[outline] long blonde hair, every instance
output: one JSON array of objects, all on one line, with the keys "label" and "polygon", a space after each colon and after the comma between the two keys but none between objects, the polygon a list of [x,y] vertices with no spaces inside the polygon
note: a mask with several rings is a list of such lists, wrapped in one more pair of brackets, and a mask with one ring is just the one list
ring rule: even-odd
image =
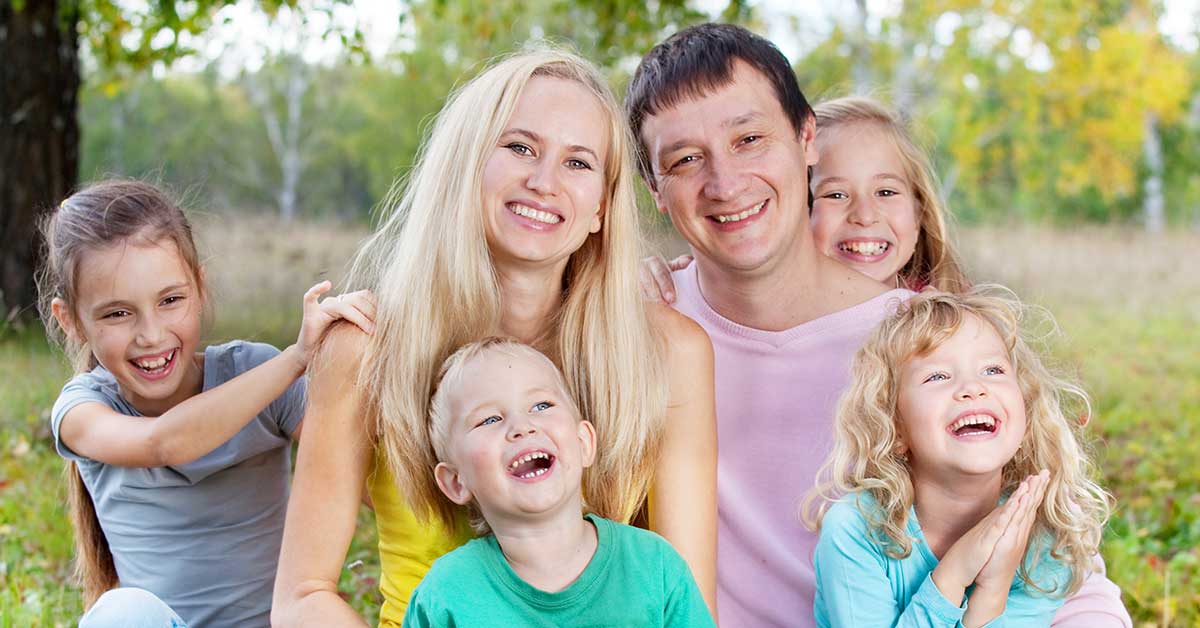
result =
[{"label": "long blonde hair", "polygon": [[916,245],[911,258],[898,272],[897,276],[904,287],[918,291],[928,286],[944,291],[957,292],[967,290],[970,286],[951,242],[948,225],[950,215],[928,155],[915,140],[909,128],[898,114],[873,98],[854,96],[821,102],[814,107],[818,136],[842,125],[859,124],[870,124],[883,131],[890,139],[905,170],[905,176],[912,187],[917,210],[918,231]]},{"label": "long blonde hair", "polygon": [[454,92],[438,116],[406,186],[398,182],[384,207],[384,221],[357,255],[350,274],[355,285],[372,287],[378,300],[376,328],[363,361],[361,375],[377,441],[400,490],[420,519],[434,518],[450,526],[456,525],[463,512],[439,492],[432,472],[436,464],[428,427],[429,406],[440,364],[460,346],[498,332],[502,301],[483,226],[482,173],[528,81],[536,75],[574,81],[591,91],[606,113],[609,131],[601,230],[589,237],[571,257],[564,273],[563,303],[541,349],[560,365],[584,418],[596,425],[599,457],[584,479],[584,497],[590,508],[604,517],[627,522],[644,500],[660,446],[667,404],[661,342],[651,327],[637,285],[637,261],[642,250],[635,200],[630,140],[617,105],[602,76],[590,63],[571,53],[544,49],[516,54],[500,60]]},{"label": "long blonde hair", "polygon": [[[905,531],[914,493],[908,461],[898,453],[900,444],[898,394],[901,368],[910,358],[927,354],[952,336],[969,316],[994,327],[1006,345],[1026,407],[1027,428],[1019,450],[1002,471],[1002,493],[1007,494],[1028,476],[1048,468],[1050,479],[1031,539],[1046,539],[1053,557],[1070,568],[1072,575],[1066,589],[1068,595],[1078,590],[1099,548],[1103,527],[1110,513],[1110,496],[1091,479],[1096,472],[1082,444],[1084,425],[1091,409],[1083,389],[1051,373],[1022,334],[1022,317],[1027,310],[1010,293],[995,286],[981,286],[959,295],[931,291],[914,296],[872,334],[852,361],[852,384],[841,398],[835,420],[835,441],[832,453],[818,472],[816,488],[806,498],[803,511],[805,523],[816,530],[829,505],[848,493],[868,493],[879,507],[863,509],[874,537],[894,559],[910,554],[913,541]],[[1022,563],[1019,575],[1030,586],[1046,590],[1028,576],[1033,564],[1027,560]]]}]

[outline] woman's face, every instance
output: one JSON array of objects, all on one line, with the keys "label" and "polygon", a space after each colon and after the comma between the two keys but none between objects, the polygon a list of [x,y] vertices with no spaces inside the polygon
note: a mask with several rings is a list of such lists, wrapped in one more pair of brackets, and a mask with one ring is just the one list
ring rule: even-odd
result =
[{"label": "woman's face", "polygon": [[825,254],[860,272],[889,285],[895,284],[897,272],[912,258],[919,233],[916,199],[899,154],[887,134],[873,124],[848,123],[818,132],[817,141],[820,159],[814,167],[812,181],[814,201],[810,224],[818,247]]},{"label": "woman's face", "polygon": [[519,98],[514,112],[485,165],[483,180],[484,221],[487,241],[496,265],[542,265],[564,263],[583,243],[590,233],[597,233],[601,227],[602,205],[606,186],[605,175],[610,124],[601,105],[590,91],[574,81],[539,76],[530,79]]}]

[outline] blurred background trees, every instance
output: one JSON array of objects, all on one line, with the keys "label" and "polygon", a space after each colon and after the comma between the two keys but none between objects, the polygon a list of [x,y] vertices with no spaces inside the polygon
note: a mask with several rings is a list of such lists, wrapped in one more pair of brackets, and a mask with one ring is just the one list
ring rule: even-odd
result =
[{"label": "blurred background trees", "polygon": [[[43,168],[57,169],[58,182],[35,205],[44,210],[77,183],[111,174],[148,177],[189,193],[196,205],[212,210],[363,219],[411,164],[426,126],[454,84],[472,75],[489,58],[541,37],[574,47],[603,66],[620,93],[642,52],[682,26],[710,19],[734,20],[773,37],[789,53],[810,100],[866,92],[893,102],[922,128],[955,213],[965,222],[1130,222],[1156,231],[1175,226],[1200,227],[1200,59],[1196,7],[1175,8],[1154,0],[971,1],[948,0],[834,3],[793,10],[773,0],[607,0],[411,0],[400,4],[392,42],[368,55],[363,36],[366,3],[329,0],[215,0],[186,3],[187,14],[176,13],[175,3],[108,0],[58,0],[59,27],[77,33],[83,69],[78,101],[78,169],[61,160]],[[232,48],[214,44],[214,33],[233,31],[252,39],[238,23],[247,12],[267,15],[263,44]],[[47,3],[51,0],[0,0],[0,26]],[[7,221],[29,197],[12,200],[6,190],[3,211]]]}]

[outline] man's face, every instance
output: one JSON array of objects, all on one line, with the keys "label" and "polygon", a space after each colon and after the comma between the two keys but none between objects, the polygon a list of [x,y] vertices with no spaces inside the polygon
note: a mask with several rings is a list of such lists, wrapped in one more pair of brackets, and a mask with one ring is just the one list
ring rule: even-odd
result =
[{"label": "man's face", "polygon": [[746,272],[769,272],[784,254],[811,237],[808,232],[807,167],[817,162],[813,122],[810,117],[799,137],[784,112],[768,79],[743,61],[735,61],[730,83],[701,97],[688,100],[645,119],[641,132],[653,169],[653,193],[659,209],[669,214],[673,223],[699,257],[727,270]]}]

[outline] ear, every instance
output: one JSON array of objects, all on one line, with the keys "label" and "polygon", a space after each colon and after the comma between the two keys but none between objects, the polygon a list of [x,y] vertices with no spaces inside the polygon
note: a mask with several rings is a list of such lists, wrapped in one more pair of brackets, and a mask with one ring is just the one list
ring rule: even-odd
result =
[{"label": "ear", "polygon": [[599,232],[602,226],[602,223],[606,208],[603,201],[593,216],[591,224],[589,227],[589,232],[593,234]]},{"label": "ear", "polygon": [[804,122],[799,138],[804,151],[805,165],[812,166],[819,162],[819,153],[816,146],[815,139],[816,128],[815,115],[810,115]]},{"label": "ear", "polygon": [[595,460],[596,448],[596,436],[593,424],[590,421],[582,420],[577,423],[578,436],[580,440],[582,457],[582,467],[585,468],[591,467]]},{"label": "ear", "polygon": [[73,313],[63,298],[56,298],[51,301],[51,310],[53,317],[71,340],[77,342],[82,342]]},{"label": "ear", "polygon": [[434,471],[436,481],[443,494],[454,503],[460,505],[468,505],[473,499],[473,495],[468,487],[462,482],[459,474],[454,467],[444,462],[439,462]]},{"label": "ear", "polygon": [[664,202],[659,188],[657,185],[651,186],[647,185],[650,191],[656,207],[660,213],[667,214],[667,208]]}]

